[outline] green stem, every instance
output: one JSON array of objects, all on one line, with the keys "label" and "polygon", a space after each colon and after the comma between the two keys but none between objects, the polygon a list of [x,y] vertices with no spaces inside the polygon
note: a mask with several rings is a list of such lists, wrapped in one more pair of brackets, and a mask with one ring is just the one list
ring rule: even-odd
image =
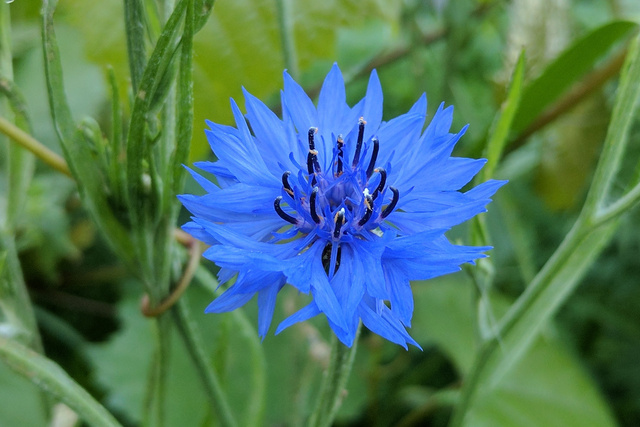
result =
[{"label": "green stem", "polygon": [[51,150],[27,133],[4,118],[5,117],[0,117],[0,133],[4,134],[39,158],[45,163],[62,174],[72,177],[70,170],[65,160],[59,155]]},{"label": "green stem", "polygon": [[533,305],[543,290],[547,288],[553,278],[566,262],[577,246],[583,239],[583,233],[578,233],[581,228],[577,223],[531,284],[516,301],[502,320],[499,330],[492,338],[482,344],[467,378],[465,378],[459,402],[455,409],[449,427],[462,427],[465,418],[479,390],[481,382],[486,378],[488,367],[503,337],[510,333],[516,324]]},{"label": "green stem", "polygon": [[636,110],[640,97],[640,46],[640,38],[635,38],[629,48],[626,62],[621,75],[619,90],[601,155],[601,159],[598,164],[594,173],[593,183],[590,188],[584,205],[583,212],[589,218],[594,219],[605,200],[608,194],[613,180],[619,169],[621,159],[626,147],[628,131],[635,115],[628,113]]},{"label": "green stem", "polygon": [[73,410],[85,421],[90,425],[97,427],[104,426],[109,427],[120,426],[117,420],[84,389],[80,386],[56,363],[18,343],[0,336],[0,358],[13,370],[31,381],[44,391],[59,399]]},{"label": "green stem", "polygon": [[353,346],[349,348],[339,342],[335,335],[332,336],[332,343],[330,363],[324,377],[316,407],[310,418],[308,425],[311,427],[326,427],[330,426],[335,418],[344,398],[345,387],[351,371],[355,357],[360,330],[359,326]]},{"label": "green stem", "polygon": [[166,391],[166,387],[170,353],[171,318],[167,312],[155,318],[155,335],[156,345],[150,369],[146,392],[144,411],[144,425],[162,427],[165,423]]},{"label": "green stem", "polygon": [[603,213],[598,211],[608,195],[611,184],[619,169],[621,157],[625,150],[628,133],[640,94],[640,83],[637,78],[640,73],[640,49],[637,38],[630,49],[626,67],[622,76],[615,107],[601,156],[586,200],[581,213],[576,222],[559,247],[524,292],[511,307],[501,321],[497,333],[482,345],[471,371],[464,382],[460,404],[456,407],[450,425],[454,427],[462,426],[468,413],[481,389],[490,389],[495,386],[502,376],[526,351],[541,329],[573,291],[584,274],[612,236],[619,223],[615,220],[632,206],[640,197],[639,190],[635,187]]},{"label": "green stem", "polygon": [[636,184],[633,188],[618,200],[599,212],[594,221],[596,225],[604,224],[618,217],[623,213],[630,209],[640,201],[640,184]]},{"label": "green stem", "polygon": [[172,311],[176,325],[202,381],[212,407],[212,414],[216,415],[221,426],[226,427],[235,427],[237,423],[230,408],[227,398],[222,388],[217,374],[213,368],[206,354],[202,340],[197,331],[191,316],[189,308],[184,298],[177,302]]},{"label": "green stem", "polygon": [[291,8],[294,4],[289,0],[276,0],[278,23],[280,32],[280,36],[283,54],[285,66],[291,76],[295,79],[299,76],[298,63],[296,54],[293,34],[294,30],[291,20]]}]

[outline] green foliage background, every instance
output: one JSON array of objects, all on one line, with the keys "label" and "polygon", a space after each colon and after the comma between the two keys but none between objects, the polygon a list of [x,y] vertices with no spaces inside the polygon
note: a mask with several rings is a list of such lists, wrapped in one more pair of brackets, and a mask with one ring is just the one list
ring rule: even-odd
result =
[{"label": "green foliage background", "polygon": [[[310,1],[217,0],[208,23],[194,38],[194,128],[190,161],[212,157],[203,132],[205,118],[222,124],[231,122],[230,96],[242,103],[242,86],[277,110],[285,67],[313,94],[333,62],[337,61],[346,77],[351,102],[363,96],[370,68],[377,67],[383,87],[385,120],[405,112],[423,91],[427,93],[431,114],[441,102],[456,105],[453,129],[472,124],[456,149],[457,156],[480,156],[492,135],[522,48],[526,53],[520,102],[506,133],[503,160],[495,166],[495,177],[511,181],[496,197],[484,218],[493,246],[490,269],[494,285],[478,292],[478,274],[468,271],[414,285],[416,313],[411,333],[424,349],[406,351],[364,332],[337,426],[446,425],[458,400],[461,381],[472,369],[481,335],[492,328],[556,249],[580,213],[610,121],[618,75],[630,39],[638,32],[640,5],[633,0],[482,0],[340,0]],[[80,202],[74,182],[38,162],[15,228],[16,248],[44,342],[44,351],[126,425],[142,424],[147,376],[154,349],[151,323],[139,313],[140,286],[114,254]],[[623,217],[612,239],[553,321],[546,323],[531,347],[472,405],[465,422],[468,426],[640,426],[640,279],[638,210]],[[209,361],[216,369],[239,425],[303,425],[312,408],[327,356],[327,332],[321,321],[308,322],[260,342],[252,329],[257,315],[254,301],[241,314],[202,315],[216,290],[210,262],[205,261],[184,298],[202,335]],[[69,102],[76,121],[91,115],[110,136],[111,106],[107,67],[112,67],[119,87],[119,98],[126,111],[131,95],[122,1],[66,0],[57,5],[56,24]],[[14,81],[25,98],[34,137],[53,150],[62,154],[49,112],[40,37],[39,2],[16,0],[10,6]],[[179,338],[172,336],[165,425],[217,425],[198,377]],[[48,425],[42,397],[37,388],[0,363],[0,426]],[[636,122],[629,133],[630,146],[613,189],[616,196],[637,173],[640,131]],[[276,324],[306,299],[289,291],[278,303]],[[449,237],[469,244],[469,228],[454,229]],[[0,204],[7,205],[8,182],[4,174],[0,184]],[[11,336],[6,312],[0,319],[1,335]],[[477,310],[485,310],[488,325],[477,324]],[[161,33],[158,22],[148,24],[154,40]],[[7,158],[7,143],[3,142],[0,156]],[[0,255],[0,273],[9,264]],[[198,191],[189,180],[185,192]]]}]

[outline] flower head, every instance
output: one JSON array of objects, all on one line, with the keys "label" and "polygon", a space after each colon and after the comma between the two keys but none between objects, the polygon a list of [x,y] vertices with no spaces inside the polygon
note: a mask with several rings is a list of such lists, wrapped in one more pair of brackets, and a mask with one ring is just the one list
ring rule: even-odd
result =
[{"label": "flower head", "polygon": [[492,180],[465,192],[460,191],[484,165],[485,160],[450,157],[453,147],[465,131],[449,133],[454,108],[441,105],[425,131],[426,95],[422,96],[407,113],[387,122],[382,121],[382,91],[376,72],[372,72],[365,97],[352,108],[346,104],[344,80],[336,64],[325,78],[316,107],[303,90],[285,71],[281,120],[260,101],[244,90],[247,115],[243,116],[235,102],[230,101],[236,124],[235,128],[208,122],[207,138],[218,161],[196,163],[199,168],[217,176],[218,186],[188,169],[207,193],[203,196],[183,195],[178,197],[193,216],[183,229],[211,246],[203,255],[221,267],[219,278],[222,283],[236,277],[234,284],[208,306],[206,312],[226,312],[242,306],[258,293],[259,333],[263,338],[269,330],[278,292],[287,284],[312,297],[311,303],[280,323],[276,333],[295,323],[323,313],[337,337],[346,345],[351,347],[360,321],[371,331],[406,348],[408,344],[418,345],[408,334],[414,306],[410,281],[427,279],[459,270],[461,265],[481,257],[488,248],[451,245],[444,233],[452,227],[484,211],[491,197],[504,182]]}]

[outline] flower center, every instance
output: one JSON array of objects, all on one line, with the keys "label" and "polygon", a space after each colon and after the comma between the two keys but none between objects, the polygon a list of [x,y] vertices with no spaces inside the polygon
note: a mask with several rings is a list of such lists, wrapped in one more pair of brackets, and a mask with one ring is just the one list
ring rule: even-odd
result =
[{"label": "flower center", "polygon": [[[323,171],[318,158],[319,152],[316,148],[316,136],[319,130],[312,126],[308,131],[308,150],[306,166],[297,176],[286,170],[282,176],[282,195],[277,197],[274,202],[274,209],[282,219],[295,226],[297,230],[306,233],[315,230],[318,235],[334,242],[344,241],[358,235],[362,236],[379,227],[380,223],[396,209],[400,194],[396,188],[386,185],[387,173],[385,169],[376,165],[379,151],[379,141],[375,136],[368,141],[368,146],[363,152],[366,121],[361,117],[358,122],[358,130],[351,167],[344,167],[348,162],[345,151],[345,142],[342,134],[336,137],[330,170]],[[369,160],[364,167],[367,151],[371,152]],[[282,206],[286,203],[287,210]]]}]

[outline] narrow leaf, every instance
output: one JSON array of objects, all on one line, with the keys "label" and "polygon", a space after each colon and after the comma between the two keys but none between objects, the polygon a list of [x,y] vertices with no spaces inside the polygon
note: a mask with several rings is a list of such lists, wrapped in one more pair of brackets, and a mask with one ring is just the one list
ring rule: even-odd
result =
[{"label": "narrow leaf", "polygon": [[194,32],[195,33],[199,32],[203,28],[210,16],[214,6],[215,0],[196,0],[194,3],[195,20],[194,27],[195,25]]},{"label": "narrow leaf", "polygon": [[111,88],[111,110],[112,118],[111,127],[109,179],[116,203],[120,203],[124,204],[124,173],[123,169],[120,165],[121,160],[125,154],[125,150],[123,130],[123,118],[119,95],[119,90],[116,77],[113,68],[109,67],[109,81]]},{"label": "narrow leaf", "polygon": [[169,172],[172,176],[171,187],[166,192],[170,198],[174,198],[182,188],[184,173],[184,169],[180,166],[186,162],[189,154],[193,129],[193,47],[194,25],[193,7],[191,7],[187,14],[185,24],[185,28],[182,38],[178,82],[177,105],[177,125],[175,147],[169,167]]},{"label": "narrow leaf", "polygon": [[147,115],[151,107],[151,102],[158,85],[175,51],[174,43],[177,38],[178,28],[188,3],[188,0],[181,0],[176,6],[165,26],[150,57],[142,78],[140,87],[135,98],[127,140],[126,152],[127,164],[127,177],[129,208],[135,228],[142,223],[145,210],[151,207],[145,205],[146,197],[142,186],[143,162],[148,156],[149,147],[145,132],[147,121]]},{"label": "narrow leaf", "polygon": [[144,6],[142,0],[124,0],[125,16],[125,24],[127,40],[127,47],[132,86],[135,94],[139,87],[146,63],[145,32],[145,23]]},{"label": "narrow leaf", "polygon": [[[6,214],[6,225],[10,230],[19,216],[25,201],[26,193],[32,178],[34,167],[34,159],[33,155],[23,148],[15,144],[9,144],[8,149],[8,180]],[[0,76],[0,94],[6,96],[8,106],[13,113],[16,126],[28,133],[32,133],[30,120],[29,119],[24,98],[16,85],[10,79]],[[5,114],[9,112],[5,105],[0,105],[0,108]]]},{"label": "narrow leaf", "polygon": [[479,182],[483,182],[493,177],[497,164],[500,159],[516,113],[520,105],[525,62],[525,56],[524,51],[520,54],[511,78],[511,82],[507,97],[502,106],[501,111],[497,117],[490,132],[490,137],[487,144],[484,157],[488,160],[481,172]]},{"label": "narrow leaf", "polygon": [[521,132],[547,107],[582,77],[593,68],[596,63],[605,56],[613,45],[627,37],[634,31],[638,29],[638,23],[627,21],[616,21],[597,28],[576,42],[567,49],[546,68],[541,75],[525,88],[519,108],[513,121],[513,132]]},{"label": "narrow leaf", "polygon": [[86,144],[82,130],[75,125],[68,102],[65,95],[61,61],[53,23],[53,16],[57,2],[56,0],[43,0],[43,24],[42,29],[44,52],[45,75],[47,84],[47,92],[53,121],[67,162],[76,181],[85,206],[89,211],[115,251],[126,264],[133,266],[134,251],[128,232],[114,216],[105,194],[104,183],[95,169],[96,160],[90,151],[90,147]]}]

